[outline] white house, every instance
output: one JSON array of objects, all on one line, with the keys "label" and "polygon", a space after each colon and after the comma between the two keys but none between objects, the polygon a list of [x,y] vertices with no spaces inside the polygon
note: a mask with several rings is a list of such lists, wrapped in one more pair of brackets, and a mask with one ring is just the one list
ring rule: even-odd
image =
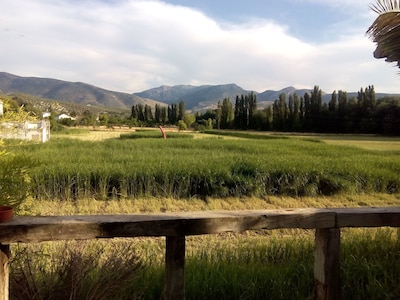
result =
[{"label": "white house", "polygon": [[66,114],[60,114],[57,118],[58,120],[67,119],[75,120],[76,118],[70,116]]},{"label": "white house", "polygon": [[52,115],[51,114],[50,112],[44,112],[43,111],[42,116],[43,119],[48,118]]}]

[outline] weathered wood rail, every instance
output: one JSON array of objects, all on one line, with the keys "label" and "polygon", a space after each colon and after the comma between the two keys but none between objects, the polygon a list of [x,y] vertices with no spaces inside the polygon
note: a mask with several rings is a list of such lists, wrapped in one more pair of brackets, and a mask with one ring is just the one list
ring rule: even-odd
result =
[{"label": "weathered wood rail", "polygon": [[400,227],[400,207],[387,207],[383,208],[300,209],[272,210],[237,211],[168,213],[163,214],[103,215],[49,216],[34,217],[20,216],[6,223],[0,223],[0,300],[8,299],[9,291],[9,244],[22,242],[27,243],[33,243],[45,241],[91,239],[125,237],[139,237],[166,236],[166,270],[164,299],[185,299],[184,278],[185,252],[185,236],[209,234],[216,234],[226,232],[242,232],[248,230],[288,228],[316,229],[315,240],[315,259],[314,266],[315,288],[315,299],[340,299],[339,261],[340,249],[340,228],[349,227],[380,227],[385,226]]}]

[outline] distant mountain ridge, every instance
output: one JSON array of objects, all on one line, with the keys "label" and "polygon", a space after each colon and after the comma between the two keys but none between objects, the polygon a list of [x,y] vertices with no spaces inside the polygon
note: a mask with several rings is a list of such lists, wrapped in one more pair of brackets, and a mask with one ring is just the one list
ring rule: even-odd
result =
[{"label": "distant mountain ridge", "polygon": [[240,87],[235,84],[226,84],[222,85],[204,85],[200,86],[182,85],[168,86],[164,85],[157,88],[154,88],[138,93],[133,94],[140,97],[148,98],[169,104],[184,101],[186,108],[194,110],[200,110],[217,106],[218,101],[221,101],[225,98],[229,98],[234,101],[237,95],[246,94],[249,92]]},{"label": "distant mountain ridge", "polygon": [[[131,94],[107,90],[88,84],[80,82],[70,82],[49,78],[27,77],[23,77],[4,72],[0,72],[0,91],[4,93],[22,93],[58,101],[63,101],[83,105],[103,106],[113,108],[131,109],[133,105],[139,104],[155,106],[155,104],[166,105],[183,101],[185,102],[185,108],[194,111],[203,111],[209,109],[217,108],[217,102],[229,97],[233,105],[237,95],[246,95],[252,91],[246,90],[235,84],[207,85],[196,86],[188,85],[162,86]],[[297,89],[294,87],[287,87],[280,90],[267,90],[261,93],[253,91],[257,97],[257,103],[259,108],[263,108],[269,105],[279,98],[280,94],[284,93],[288,100],[288,96],[295,93],[302,98],[306,92],[310,93],[313,89]],[[323,93],[323,102],[329,102],[331,98],[331,94]],[[384,96],[391,96],[394,94],[376,93],[377,99]],[[357,92],[347,92],[348,98],[357,96]]]},{"label": "distant mountain ridge", "polygon": [[245,95],[251,92],[255,93],[257,96],[257,102],[260,107],[264,107],[270,104],[275,100],[279,98],[279,95],[283,93],[288,96],[295,93],[302,97],[307,92],[311,92],[311,89],[297,89],[293,87],[288,87],[278,91],[271,90],[267,90],[261,93],[254,91],[244,89],[234,84],[224,84],[222,85],[204,85],[200,86],[184,85],[167,86],[165,85],[147,90],[139,93],[135,93],[136,96],[152,99],[169,104],[178,102],[182,100],[185,102],[185,107],[194,110],[203,110],[206,108],[216,108],[218,101],[221,101],[225,98],[229,98],[233,104],[234,103],[237,95]]},{"label": "distant mountain ridge", "polygon": [[126,93],[115,92],[107,90],[84,83],[78,82],[70,82],[49,78],[27,77],[22,77],[0,71],[0,90],[4,93],[22,93],[44,98],[75,103],[83,105],[90,105],[130,109],[132,105],[141,103],[154,106],[158,102],[151,99],[144,99],[140,97]]},{"label": "distant mountain ridge", "polygon": [[[226,84],[224,85],[205,85],[199,86],[183,85],[167,86],[165,85],[134,94],[140,97],[148,98],[169,104],[178,102],[182,100],[185,102],[185,107],[195,111],[208,109],[217,107],[217,103],[225,98],[229,98],[234,105],[237,94],[238,95],[245,95],[251,92],[257,95],[257,104],[258,108],[264,108],[271,104],[280,97],[281,94],[285,94],[287,102],[290,95],[296,94],[300,97],[303,97],[305,93],[311,93],[314,89],[297,89],[291,86],[278,90],[267,90],[261,93],[254,91],[244,89],[234,84]],[[333,93],[328,93],[322,92],[322,101],[327,104],[331,99]],[[400,94],[376,93],[376,98],[378,99],[387,96],[400,96]],[[347,92],[348,99],[358,96],[358,92]]]},{"label": "distant mountain ridge", "polygon": [[297,89],[294,87],[290,86],[282,89],[278,91],[272,90],[267,90],[263,92],[258,94],[257,97],[259,101],[274,101],[274,100],[279,98],[280,94],[286,94],[286,96],[292,95],[296,93],[299,97],[303,96],[304,94],[308,92],[309,93],[313,90],[311,89]]}]

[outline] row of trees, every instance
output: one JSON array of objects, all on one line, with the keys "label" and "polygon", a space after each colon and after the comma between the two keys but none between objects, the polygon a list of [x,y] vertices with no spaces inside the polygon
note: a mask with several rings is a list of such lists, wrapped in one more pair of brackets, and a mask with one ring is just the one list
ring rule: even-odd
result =
[{"label": "row of trees", "polygon": [[[246,97],[241,97],[239,101],[237,96],[235,107],[235,119],[232,126],[225,126],[225,122],[221,122],[221,128],[264,130],[307,132],[342,133],[368,133],[391,134],[400,134],[400,98],[388,97],[377,100],[374,87],[369,86],[359,91],[357,97],[348,97],[347,92],[343,91],[333,92],[328,103],[322,102],[322,90],[316,85],[310,93],[306,93],[301,97],[296,94],[282,94],[274,101],[272,105],[263,110],[257,110],[255,95],[251,93]],[[225,99],[221,106],[221,110],[229,106],[229,101]]]},{"label": "row of trees", "polygon": [[[57,121],[55,112],[50,118],[52,128],[56,130],[62,125],[71,126],[81,125],[90,126],[106,126],[110,127],[119,126],[140,126],[177,125],[181,130],[190,127],[200,130],[205,129],[222,129],[287,131],[302,132],[347,133],[371,133],[400,135],[400,97],[388,97],[376,99],[375,91],[373,86],[361,88],[357,95],[349,97],[345,91],[334,91],[329,102],[323,102],[321,89],[316,85],[312,91],[301,96],[294,94],[281,94],[272,104],[265,108],[259,110],[256,94],[252,92],[246,95],[237,95],[233,104],[228,97],[217,103],[217,107],[204,112],[190,113],[186,112],[184,100],[164,107],[158,104],[152,107],[146,104],[137,104],[132,106],[130,115],[107,113],[97,113],[87,110],[76,116],[76,120],[66,119]],[[8,103],[18,107],[17,99],[7,98]],[[28,103],[23,103],[23,109],[31,111]],[[41,113],[32,110],[38,117]]]},{"label": "row of trees", "polygon": [[272,113],[272,122],[265,125],[273,130],[336,133],[368,133],[391,134],[400,134],[400,99],[394,97],[382,98],[377,101],[373,85],[359,91],[357,97],[348,97],[347,92],[343,91],[333,92],[331,96],[331,100],[327,103],[322,103],[322,91],[316,85],[310,94],[305,93],[304,97],[299,97],[295,94],[289,96],[288,103],[284,94],[280,95],[279,100],[275,101],[272,108],[272,112],[267,110],[267,115]]},{"label": "row of trees", "polygon": [[370,86],[361,89],[356,97],[348,97],[347,92],[341,90],[333,92],[329,103],[323,102],[321,89],[316,85],[312,91],[301,96],[294,94],[282,94],[271,105],[264,109],[258,109],[256,95],[252,92],[247,95],[236,96],[234,105],[228,97],[219,102],[216,109],[193,115],[186,113],[184,102],[174,103],[167,107],[156,105],[154,117],[150,106],[138,104],[132,107],[131,119],[142,124],[151,125],[165,125],[169,124],[183,126],[191,126],[199,129],[203,128],[253,130],[262,130],[333,133],[357,133],[400,134],[400,98],[394,97],[381,98],[377,100],[374,87]]},{"label": "row of trees", "polygon": [[[69,113],[77,119],[70,119],[56,120],[57,113],[53,111],[50,118],[52,130],[63,129],[60,125],[73,126],[79,125],[90,126],[106,126],[110,127],[121,126],[140,126],[177,125],[181,130],[190,127],[198,130],[209,129],[266,130],[282,131],[340,133],[370,133],[400,135],[400,97],[388,97],[377,99],[373,85],[360,89],[357,95],[349,97],[347,92],[341,90],[332,92],[329,102],[323,102],[322,91],[318,86],[314,86],[312,91],[301,96],[294,94],[282,94],[270,105],[263,109],[258,109],[256,94],[252,92],[247,95],[237,95],[234,104],[228,97],[217,103],[217,107],[204,112],[190,113],[186,112],[184,100],[164,107],[158,104],[153,107],[146,104],[137,104],[132,106],[130,115],[125,113],[96,112],[88,109],[78,114]],[[14,97],[2,95],[3,102],[7,103],[4,110],[11,112],[21,109],[39,117],[42,113],[19,96]]]},{"label": "row of trees", "polygon": [[155,123],[158,124],[168,124],[175,125],[179,120],[183,120],[186,113],[184,101],[180,101],[179,104],[174,103],[167,107],[156,104],[155,107],[155,112],[153,117],[152,109],[150,105],[137,104],[132,106],[131,113],[131,119],[140,122],[147,124]]}]

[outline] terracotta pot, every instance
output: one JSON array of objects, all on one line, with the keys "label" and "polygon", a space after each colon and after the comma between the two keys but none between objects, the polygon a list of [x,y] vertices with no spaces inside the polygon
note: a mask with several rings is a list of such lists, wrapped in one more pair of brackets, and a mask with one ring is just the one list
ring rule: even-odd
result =
[{"label": "terracotta pot", "polygon": [[8,206],[0,206],[0,223],[3,222],[5,222],[11,220],[13,217],[13,208]]}]

